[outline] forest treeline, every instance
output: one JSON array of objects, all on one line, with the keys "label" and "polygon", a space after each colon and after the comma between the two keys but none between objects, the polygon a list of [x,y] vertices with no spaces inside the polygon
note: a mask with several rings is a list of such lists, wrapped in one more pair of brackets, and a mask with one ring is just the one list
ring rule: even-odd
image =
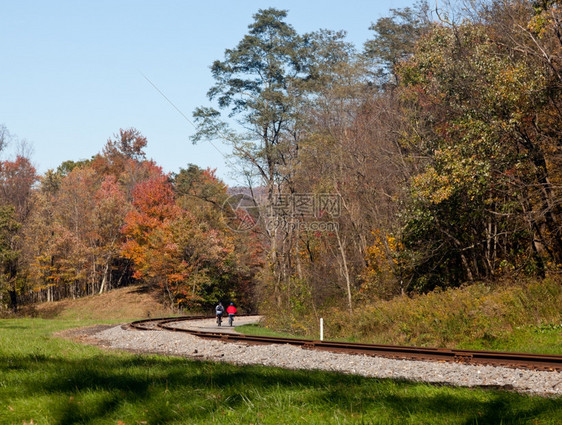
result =
[{"label": "forest treeline", "polygon": [[23,304],[96,294],[116,287],[139,283],[161,288],[163,300],[168,304],[182,308],[194,308],[213,303],[218,299],[235,299],[250,305],[253,270],[253,244],[245,242],[244,234],[235,236],[224,223],[219,207],[226,197],[226,186],[210,171],[191,165],[175,174],[164,174],[161,168],[145,157],[146,138],[136,129],[121,130],[107,141],[102,151],[89,160],[64,162],[57,169],[38,176],[28,158],[20,156],[14,161],[3,161],[0,165],[2,188],[2,204],[0,208],[1,296],[4,305],[14,310]]},{"label": "forest treeline", "polygon": [[91,160],[65,163],[39,177],[26,156],[1,163],[0,251],[2,302],[12,308],[26,302],[89,294],[136,281],[158,286],[169,303],[182,308],[202,308],[227,297],[251,308],[288,317],[329,307],[348,309],[372,300],[457,286],[474,281],[521,275],[543,277],[562,268],[562,6],[560,1],[489,0],[471,2],[462,9],[431,10],[424,1],[405,9],[395,9],[371,25],[373,35],[360,50],[345,40],[345,32],[324,30],[300,35],[287,21],[288,12],[271,8],[256,12],[244,38],[210,66],[214,82],[208,93],[210,104],[193,112],[197,129],[193,142],[219,139],[231,144],[238,171],[247,181],[245,201],[253,194],[258,205],[243,203],[210,171],[191,166],[169,175],[144,155],[147,141],[137,129],[121,130],[108,140],[102,151]]}]

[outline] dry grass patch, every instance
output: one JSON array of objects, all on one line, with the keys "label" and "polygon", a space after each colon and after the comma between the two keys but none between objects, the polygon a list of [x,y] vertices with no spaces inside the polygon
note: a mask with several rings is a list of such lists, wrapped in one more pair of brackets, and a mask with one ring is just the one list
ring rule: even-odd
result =
[{"label": "dry grass patch", "polygon": [[26,310],[26,314],[41,318],[56,319],[106,321],[121,320],[125,321],[150,317],[161,317],[173,315],[173,311],[162,304],[158,297],[158,293],[143,286],[133,286],[124,288],[115,289],[106,293],[72,300],[68,299],[60,301],[38,304]]}]

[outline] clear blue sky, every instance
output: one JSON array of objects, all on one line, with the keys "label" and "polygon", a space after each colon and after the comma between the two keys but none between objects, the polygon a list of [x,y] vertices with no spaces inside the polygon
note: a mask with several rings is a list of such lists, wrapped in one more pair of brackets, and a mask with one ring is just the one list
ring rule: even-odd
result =
[{"label": "clear blue sky", "polygon": [[[225,49],[235,47],[248,30],[254,12],[270,7],[289,10],[287,20],[300,34],[323,28],[348,31],[348,40],[359,48],[374,34],[367,28],[379,18],[388,15],[390,8],[401,8],[413,5],[413,0],[366,0],[228,1],[132,0],[60,1],[0,0],[0,123],[20,139],[26,139],[33,147],[32,159],[40,174],[64,161],[86,159],[101,151],[107,140],[121,128],[135,127],[148,138],[147,155],[168,172],[177,171],[191,163],[204,167],[217,168],[217,174],[231,185],[234,181],[222,156],[211,144],[192,145],[188,138],[195,130],[144,78],[143,73],[189,118],[197,106],[208,104],[205,93],[214,84],[208,68],[215,59],[223,59]],[[218,141],[214,145],[225,154],[229,149]]]}]

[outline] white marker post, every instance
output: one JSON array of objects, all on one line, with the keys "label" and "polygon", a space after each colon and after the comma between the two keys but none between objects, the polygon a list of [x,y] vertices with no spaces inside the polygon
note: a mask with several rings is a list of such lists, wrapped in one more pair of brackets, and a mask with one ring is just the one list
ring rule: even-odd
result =
[{"label": "white marker post", "polygon": [[323,341],[323,318],[320,318],[320,341]]}]

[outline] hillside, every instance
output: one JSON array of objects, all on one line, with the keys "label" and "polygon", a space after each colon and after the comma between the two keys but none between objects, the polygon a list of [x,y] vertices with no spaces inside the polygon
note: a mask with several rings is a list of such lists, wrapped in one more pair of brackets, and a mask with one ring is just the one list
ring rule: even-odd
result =
[{"label": "hillside", "polygon": [[[324,336],[328,339],[342,339],[380,344],[424,346],[562,354],[562,279],[556,276],[542,280],[514,281],[492,284],[482,283],[444,290],[437,290],[423,295],[398,297],[387,301],[381,300],[375,303],[366,303],[350,312],[339,308],[327,309],[321,312],[324,319]],[[318,335],[318,321],[313,312],[307,311],[299,316],[285,317],[280,320],[278,316],[266,315],[266,326],[277,331],[313,337]]]},{"label": "hillside", "polygon": [[158,299],[157,293],[142,286],[131,286],[117,289],[99,295],[89,296],[73,300],[67,299],[60,301],[37,304],[29,310],[25,311],[26,315],[30,315],[42,318],[48,318],[85,320],[106,321],[122,320],[126,321],[145,318],[149,316],[154,317],[169,316],[173,314],[172,310],[165,308]]}]

